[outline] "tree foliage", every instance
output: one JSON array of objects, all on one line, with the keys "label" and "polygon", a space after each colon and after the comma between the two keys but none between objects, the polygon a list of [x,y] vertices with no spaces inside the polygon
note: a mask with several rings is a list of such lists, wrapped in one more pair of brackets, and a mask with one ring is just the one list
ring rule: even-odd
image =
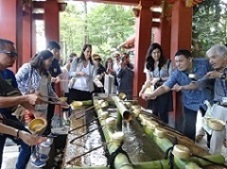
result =
[{"label": "tree foliage", "polygon": [[93,51],[100,54],[104,57],[106,57],[130,36],[134,34],[134,18],[130,7],[126,7],[118,5],[100,4],[80,4],[76,3],[72,4],[69,4],[65,12],[61,14],[60,19],[61,33],[61,40],[64,47],[64,54],[67,55],[72,52],[75,52],[79,54],[83,44],[85,43],[89,43],[93,45]]},{"label": "tree foliage", "polygon": [[221,0],[205,0],[200,4],[194,7],[193,23],[193,27],[192,42],[195,48],[194,54],[197,56],[205,56],[205,53],[212,45],[217,44],[222,44],[227,43],[227,3]]}]

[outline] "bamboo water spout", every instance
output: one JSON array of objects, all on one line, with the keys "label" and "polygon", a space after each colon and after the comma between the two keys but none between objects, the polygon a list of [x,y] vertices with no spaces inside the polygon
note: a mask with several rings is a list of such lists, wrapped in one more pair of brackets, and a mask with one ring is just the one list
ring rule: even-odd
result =
[{"label": "bamboo water spout", "polygon": [[[121,144],[123,137],[124,134],[121,132],[117,132],[113,130],[108,127],[109,124],[108,123],[109,120],[100,118],[99,121],[101,126],[105,126],[107,127],[103,127],[102,129],[105,139],[105,141],[109,143],[108,145],[107,143],[107,147],[109,154],[110,154],[114,153],[121,145]],[[134,168],[132,164],[130,162],[127,156],[126,155],[119,152],[116,156],[113,162],[114,167],[117,169],[132,169]],[[98,109],[96,108],[97,115],[100,116],[101,116],[102,112],[103,112],[102,109]],[[94,103],[95,105],[99,103],[98,102],[97,100],[94,100]]]},{"label": "bamboo water spout", "polygon": [[114,102],[116,106],[117,107],[119,112],[124,120],[129,120],[127,121],[131,120],[131,112],[127,109],[118,96],[112,96],[111,98]]}]

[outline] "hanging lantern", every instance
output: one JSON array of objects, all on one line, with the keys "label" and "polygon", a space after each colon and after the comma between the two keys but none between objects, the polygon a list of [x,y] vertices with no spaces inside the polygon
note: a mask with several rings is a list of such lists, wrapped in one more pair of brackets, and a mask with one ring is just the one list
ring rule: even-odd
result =
[{"label": "hanging lantern", "polygon": [[135,16],[135,17],[139,17],[140,11],[142,7],[141,4],[141,0],[139,4],[137,4],[139,5],[133,8],[132,9]]},{"label": "hanging lantern", "polygon": [[199,4],[200,3],[204,1],[202,0],[185,0],[185,6],[188,7],[192,7]]}]

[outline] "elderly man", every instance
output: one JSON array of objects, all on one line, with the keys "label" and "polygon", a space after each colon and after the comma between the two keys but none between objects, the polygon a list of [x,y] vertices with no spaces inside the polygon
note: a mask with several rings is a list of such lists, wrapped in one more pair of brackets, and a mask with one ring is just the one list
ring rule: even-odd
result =
[{"label": "elderly man", "polygon": [[[187,50],[179,50],[175,55],[176,69],[172,73],[166,82],[161,86],[151,93],[145,93],[141,96],[146,100],[154,98],[168,92],[172,89],[176,91],[182,91],[182,100],[184,108],[183,115],[183,133],[188,137],[193,140],[195,140],[196,122],[197,112],[202,104],[203,104],[204,100],[210,100],[212,97],[212,90],[207,86],[202,89],[195,89],[190,83],[205,76],[209,69],[209,64],[208,60],[204,59],[192,59],[191,53]],[[164,104],[159,106],[165,106]],[[193,74],[193,79],[192,77]]]},{"label": "elderly man", "polygon": [[[206,76],[209,79],[213,79],[215,80],[214,85],[214,104],[212,109],[212,113],[211,113],[214,118],[222,120],[225,122],[227,121],[227,115],[226,117],[227,109],[227,58],[227,47],[223,45],[214,45],[206,53],[209,59],[210,63],[214,70],[207,73]],[[222,131],[212,131],[212,134],[210,144],[210,153],[213,154],[220,154],[224,139],[226,138],[226,128]]]},{"label": "elderly man", "polygon": [[[1,123],[1,130],[2,132],[16,136],[16,142],[21,145],[19,156],[16,165],[15,169],[25,169],[30,157],[31,152],[31,148],[25,143],[29,143],[31,145],[38,144],[38,140],[33,136],[29,135],[30,139],[29,142],[21,140],[23,133],[27,130],[21,122],[12,114],[15,110],[19,104],[34,113],[36,112],[33,107],[38,101],[38,96],[35,94],[31,94],[22,96],[18,89],[15,88],[6,81],[2,75],[2,72],[6,70],[8,67],[12,67],[15,62],[17,58],[17,54],[13,42],[4,39],[0,39],[0,95],[0,114],[2,118],[2,121],[11,126],[15,128],[14,134],[8,133],[4,130],[6,126]],[[1,167],[2,159],[4,144],[7,137],[11,137],[8,135],[0,135],[0,169]]]}]

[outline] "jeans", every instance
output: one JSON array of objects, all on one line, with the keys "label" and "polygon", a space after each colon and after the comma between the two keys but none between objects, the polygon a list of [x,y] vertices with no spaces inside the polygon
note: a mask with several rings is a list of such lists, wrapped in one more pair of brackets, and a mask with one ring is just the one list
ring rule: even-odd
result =
[{"label": "jeans", "polygon": [[[12,138],[16,143],[20,145],[19,151],[19,155],[16,164],[16,169],[26,169],[27,164],[29,160],[31,153],[31,147],[24,143],[21,139],[17,140],[12,136],[4,134],[0,135],[0,167],[1,169],[2,161],[3,151],[6,138]],[[9,113],[8,112],[5,118],[11,120],[7,125],[17,128],[21,130],[23,130],[27,131],[27,130],[21,122],[14,116]],[[4,117],[4,114],[3,115]]]},{"label": "jeans", "polygon": [[189,138],[195,141],[196,128],[197,112],[198,111],[191,110],[184,107],[183,120],[184,118],[183,123],[183,134]]}]

